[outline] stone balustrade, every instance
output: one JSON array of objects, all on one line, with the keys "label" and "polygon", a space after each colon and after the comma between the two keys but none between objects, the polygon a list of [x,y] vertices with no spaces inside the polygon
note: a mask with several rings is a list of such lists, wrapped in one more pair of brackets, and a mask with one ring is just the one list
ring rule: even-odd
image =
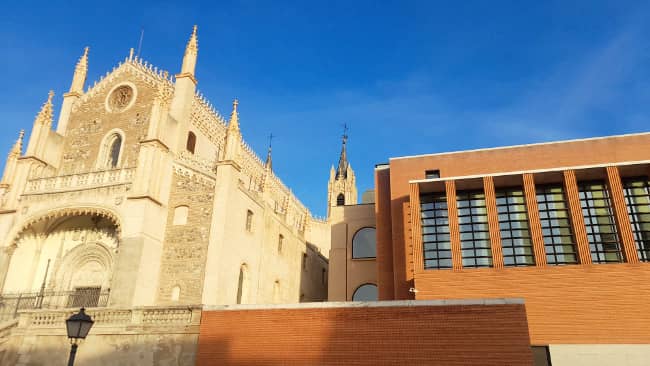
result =
[{"label": "stone balustrade", "polygon": [[[95,308],[87,309],[86,313],[95,321],[93,327],[136,326],[198,326],[200,322],[201,306],[186,306],[148,307],[140,307],[128,309],[112,308]],[[65,329],[65,320],[78,311],[78,309],[67,309],[63,310],[37,310],[19,311],[18,327],[23,328],[35,329],[44,328],[56,328]]]},{"label": "stone balustrade", "polygon": [[39,178],[28,180],[24,194],[50,193],[109,186],[128,183],[131,182],[135,173],[135,168],[120,169],[100,171],[51,177],[43,178]]}]

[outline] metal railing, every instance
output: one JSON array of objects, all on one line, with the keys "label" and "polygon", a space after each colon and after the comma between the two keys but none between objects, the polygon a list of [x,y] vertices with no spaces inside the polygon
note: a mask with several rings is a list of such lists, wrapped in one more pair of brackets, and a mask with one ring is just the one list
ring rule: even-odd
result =
[{"label": "metal railing", "polygon": [[54,309],[58,309],[88,307],[106,307],[108,303],[109,291],[100,291],[91,288],[87,289],[78,289],[74,291],[33,293],[22,293],[0,294],[0,322],[12,319],[17,318],[19,310]]}]

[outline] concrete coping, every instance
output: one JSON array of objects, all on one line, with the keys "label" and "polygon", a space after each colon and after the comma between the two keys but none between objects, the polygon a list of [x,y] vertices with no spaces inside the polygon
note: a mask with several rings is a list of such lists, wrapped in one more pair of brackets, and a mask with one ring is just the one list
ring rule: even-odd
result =
[{"label": "concrete coping", "polygon": [[527,173],[532,174],[549,173],[560,172],[568,170],[581,170],[597,168],[604,168],[611,166],[621,167],[635,165],[650,164],[650,160],[642,160],[638,161],[633,161],[615,162],[587,165],[557,167],[545,169],[539,169],[515,171],[502,172],[486,174],[480,174],[461,176],[455,176],[436,178],[409,180],[409,183],[419,184],[420,183],[426,183],[443,182],[453,180],[463,180],[480,178],[485,177],[499,177],[517,175],[522,175]]},{"label": "concrete coping", "polygon": [[317,309],[340,308],[372,308],[391,307],[452,306],[483,305],[481,306],[524,304],[524,298],[496,298],[492,299],[472,299],[450,300],[408,300],[386,301],[370,301],[348,302],[321,302],[286,304],[249,304],[227,305],[205,305],[202,311],[255,310],[288,309]]}]

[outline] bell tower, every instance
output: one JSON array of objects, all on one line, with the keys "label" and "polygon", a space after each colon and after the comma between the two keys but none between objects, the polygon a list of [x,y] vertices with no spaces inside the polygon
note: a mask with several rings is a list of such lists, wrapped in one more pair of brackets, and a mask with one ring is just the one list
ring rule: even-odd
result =
[{"label": "bell tower", "polygon": [[348,163],[346,147],[348,138],[347,133],[347,126],[344,126],[344,132],[342,138],[342,147],[337,168],[331,167],[328,188],[328,219],[330,216],[332,207],[357,204],[357,191],[355,175],[349,162]]}]

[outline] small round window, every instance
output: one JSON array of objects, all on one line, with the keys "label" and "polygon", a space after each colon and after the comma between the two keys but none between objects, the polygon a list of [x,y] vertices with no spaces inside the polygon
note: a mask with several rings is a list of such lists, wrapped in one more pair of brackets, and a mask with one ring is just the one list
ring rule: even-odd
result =
[{"label": "small round window", "polygon": [[108,97],[107,104],[111,112],[120,112],[128,108],[131,104],[134,98],[134,91],[132,87],[128,85],[121,85],[114,89]]}]

